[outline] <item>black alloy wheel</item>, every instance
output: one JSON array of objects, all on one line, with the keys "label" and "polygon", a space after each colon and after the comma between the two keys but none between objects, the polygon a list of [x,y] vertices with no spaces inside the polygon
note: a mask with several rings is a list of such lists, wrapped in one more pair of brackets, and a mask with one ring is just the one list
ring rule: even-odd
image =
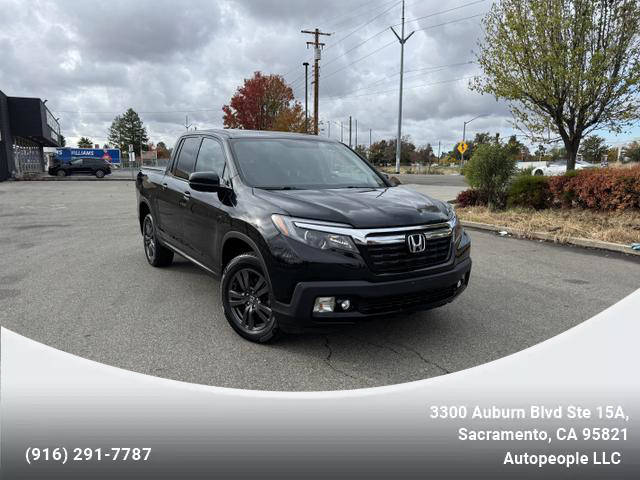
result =
[{"label": "black alloy wheel", "polygon": [[267,278],[257,257],[253,254],[242,254],[232,260],[224,271],[221,285],[223,305],[227,319],[236,332],[245,338],[254,342],[263,343],[271,340],[278,335],[277,321],[271,306],[271,289]]},{"label": "black alloy wheel", "polygon": [[152,219],[150,215],[147,215],[144,220],[143,227],[143,238],[145,253],[146,257],[150,264],[153,264],[156,254],[156,248],[155,237]]},{"label": "black alloy wheel", "polygon": [[162,245],[158,244],[155,228],[151,214],[147,214],[143,221],[142,233],[143,235],[143,245],[148,263],[156,267],[167,266],[171,264],[174,256],[173,252]]}]

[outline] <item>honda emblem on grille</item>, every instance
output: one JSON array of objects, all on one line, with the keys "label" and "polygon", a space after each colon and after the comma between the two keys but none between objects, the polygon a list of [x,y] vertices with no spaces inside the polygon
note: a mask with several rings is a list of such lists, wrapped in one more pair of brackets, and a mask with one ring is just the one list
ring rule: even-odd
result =
[{"label": "honda emblem on grille", "polygon": [[406,239],[407,245],[410,253],[417,253],[424,252],[426,248],[426,239],[424,235],[420,233],[416,233],[414,234],[409,234]]}]

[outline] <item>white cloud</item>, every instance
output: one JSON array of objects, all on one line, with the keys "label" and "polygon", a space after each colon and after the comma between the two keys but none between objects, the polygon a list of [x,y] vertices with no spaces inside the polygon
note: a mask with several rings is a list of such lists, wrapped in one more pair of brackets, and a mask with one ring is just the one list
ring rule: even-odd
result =
[{"label": "white cloud", "polygon": [[[360,2],[295,0],[235,0],[182,2],[150,0],[85,1],[69,0],[59,2],[0,0],[4,28],[0,32],[0,87],[8,95],[47,97],[49,106],[61,117],[63,133],[73,142],[84,135],[104,144],[108,127],[115,114],[131,107],[140,112],[153,140],[171,143],[184,129],[185,113],[201,128],[222,126],[222,105],[228,102],[236,87],[256,71],[286,74],[301,101],[304,90],[302,62],[313,56],[304,43],[312,38],[299,32],[317,26],[334,35],[323,38],[327,45],[321,64],[321,119],[347,122],[349,115],[359,120],[360,138],[368,140],[368,128],[373,129],[374,140],[395,135],[397,118],[397,94],[399,63],[399,46],[388,26],[399,22],[399,6],[389,1]],[[474,64],[428,70],[424,68],[470,61],[480,32],[479,17],[447,25],[437,25],[487,11],[490,1],[406,24],[407,30],[420,29],[406,44],[404,121],[405,131],[419,144],[458,141],[463,121],[479,114],[490,114],[470,125],[472,135],[475,130],[510,132],[506,105],[468,90],[468,77],[478,72]],[[446,2],[426,0],[408,2],[407,18],[412,19],[454,7]],[[392,41],[396,43],[362,60],[358,60]],[[364,24],[391,6],[391,10],[368,24]],[[369,38],[361,47],[348,51]],[[332,137],[339,130],[333,124]]]}]

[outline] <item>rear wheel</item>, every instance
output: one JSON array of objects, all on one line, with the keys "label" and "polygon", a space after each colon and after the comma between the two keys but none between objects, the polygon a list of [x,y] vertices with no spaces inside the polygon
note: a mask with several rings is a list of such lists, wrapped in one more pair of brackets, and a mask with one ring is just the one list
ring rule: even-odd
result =
[{"label": "rear wheel", "polygon": [[61,169],[59,170],[58,170],[56,175],[59,177],[65,177],[67,175],[65,170]]},{"label": "rear wheel", "polygon": [[264,343],[273,340],[278,337],[280,332],[272,307],[272,295],[270,285],[259,260],[253,253],[238,255],[228,264],[223,273],[221,284],[221,294],[225,315],[232,328],[244,338],[257,343]]},{"label": "rear wheel", "polygon": [[543,176],[543,171],[538,169],[539,170],[535,170],[534,173],[535,176]]},{"label": "rear wheel", "polygon": [[95,172],[95,176],[98,178],[103,178],[105,176],[105,172],[102,170],[98,170]]},{"label": "rear wheel", "polygon": [[143,221],[143,241],[146,259],[152,266],[157,267],[167,266],[171,264],[173,259],[174,253],[172,251],[158,243],[152,215],[148,212]]}]

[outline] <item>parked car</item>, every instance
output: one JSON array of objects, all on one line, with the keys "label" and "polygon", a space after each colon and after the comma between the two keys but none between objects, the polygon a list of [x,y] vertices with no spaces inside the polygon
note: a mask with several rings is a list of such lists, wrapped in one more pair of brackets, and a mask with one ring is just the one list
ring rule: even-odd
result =
[{"label": "parked car", "polygon": [[[542,175],[561,175],[567,172],[567,160],[561,160],[557,162],[550,163],[545,167],[537,167],[532,171],[533,175],[541,176]],[[592,168],[596,168],[600,165],[590,163],[580,160],[576,160],[575,167],[576,170],[588,169]]]},{"label": "parked car", "polygon": [[167,168],[142,167],[136,180],[139,221],[147,263],[156,267],[169,266],[176,252],[213,275],[221,276],[220,293],[225,316],[233,329],[249,341],[266,342],[283,332],[316,331],[376,316],[442,306],[456,298],[468,286],[471,270],[470,241],[450,205],[393,183],[347,146],[330,139],[310,135],[234,130],[190,131],[178,139]]},{"label": "parked car", "polygon": [[98,178],[102,178],[106,175],[111,174],[111,164],[100,158],[76,158],[67,163],[58,161],[54,161],[53,165],[49,167],[48,172],[50,175],[62,177],[72,175],[81,174],[94,175]]}]

